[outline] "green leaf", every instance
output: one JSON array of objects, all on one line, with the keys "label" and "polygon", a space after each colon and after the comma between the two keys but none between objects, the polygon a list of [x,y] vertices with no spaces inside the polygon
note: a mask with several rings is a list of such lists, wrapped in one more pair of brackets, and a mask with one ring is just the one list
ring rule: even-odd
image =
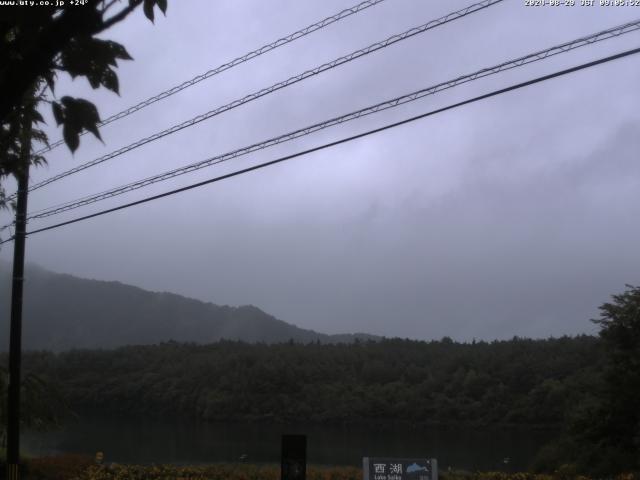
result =
[{"label": "green leaf", "polygon": [[116,74],[112,69],[107,69],[103,74],[101,81],[102,85],[106,88],[114,92],[119,95],[119,85],[118,78]]},{"label": "green leaf", "polygon": [[65,124],[63,128],[63,137],[65,142],[72,152],[72,153],[76,151],[79,145],[79,132],[73,125],[69,124]]},{"label": "green leaf", "polygon": [[53,103],[52,101],[52,109],[54,118],[58,126],[62,124],[64,121],[64,116],[62,108],[60,104],[54,101]]},{"label": "green leaf", "polygon": [[52,70],[47,70],[43,75],[44,78],[48,86],[52,93],[54,92],[55,80],[55,72]]},{"label": "green leaf", "polygon": [[164,15],[166,16],[167,2],[167,0],[156,0],[156,2],[158,6]]},{"label": "green leaf", "polygon": [[32,139],[39,141],[49,146],[48,137],[42,130],[36,129],[32,129]]},{"label": "green leaf", "polygon": [[44,157],[40,155],[34,155],[31,159],[31,164],[35,166],[40,166],[47,165],[47,161],[46,161],[45,157]]},{"label": "green leaf", "polygon": [[39,123],[46,123],[44,120],[44,118],[42,116],[37,110],[33,110],[32,114],[33,120],[34,122]]},{"label": "green leaf", "polygon": [[72,97],[66,96],[65,96],[61,98],[61,104],[66,108],[72,107],[76,99]]},{"label": "green leaf", "polygon": [[113,90],[118,80],[114,81],[115,73],[111,67],[117,67],[117,59],[132,59],[124,47],[116,42],[87,37],[74,39],[62,52],[58,68],[69,73],[72,77],[85,76],[94,90],[102,85]]},{"label": "green leaf", "polygon": [[89,122],[94,123],[99,123],[100,121],[98,110],[94,104],[86,100],[82,99],[76,99],[76,107],[85,117]]},{"label": "green leaf", "polygon": [[85,126],[86,130],[87,130],[90,132],[97,138],[101,141],[102,141],[102,139],[97,126],[96,124],[90,124]]},{"label": "green leaf", "polygon": [[144,0],[143,9],[145,15],[153,24],[154,22],[154,14],[153,10],[155,2],[155,0]]},{"label": "green leaf", "polygon": [[101,80],[102,76],[100,72],[92,71],[87,73],[86,77],[90,84],[93,89],[97,89],[101,84]]},{"label": "green leaf", "polygon": [[[90,132],[99,139],[102,140],[97,126],[100,121],[98,111],[94,104],[86,100],[65,96],[60,100],[64,108],[65,127],[63,133],[65,140],[73,152],[75,150],[72,146],[76,143],[73,141],[74,132],[76,136],[84,129]],[[71,143],[67,142],[67,138],[71,139]]]},{"label": "green leaf", "polygon": [[72,115],[77,125],[93,133],[98,139],[102,140],[98,130],[97,125],[100,121],[98,111],[94,104],[84,99],[73,99],[74,101],[70,109],[68,109],[67,116]]},{"label": "green leaf", "polygon": [[114,54],[115,58],[126,60],[133,60],[133,59],[124,46],[116,42],[108,41],[111,50]]}]

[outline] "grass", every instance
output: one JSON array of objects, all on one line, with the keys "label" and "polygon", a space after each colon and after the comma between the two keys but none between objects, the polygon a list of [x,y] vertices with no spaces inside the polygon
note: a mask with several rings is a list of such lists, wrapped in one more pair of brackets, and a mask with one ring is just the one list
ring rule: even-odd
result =
[{"label": "grass", "polygon": [[[149,466],[112,464],[106,465],[97,465],[92,457],[80,455],[64,455],[36,458],[28,458],[24,460],[25,468],[23,478],[31,480],[280,480],[280,465],[230,464],[219,464],[196,466],[154,465]],[[562,470],[549,474],[486,472],[441,472],[439,480],[591,480],[591,479],[573,474],[570,470]],[[307,480],[362,480],[362,469],[354,467],[327,467],[311,465],[307,467]],[[628,474],[610,478],[613,480],[640,480],[640,476]],[[4,468],[0,475],[3,479]]]}]

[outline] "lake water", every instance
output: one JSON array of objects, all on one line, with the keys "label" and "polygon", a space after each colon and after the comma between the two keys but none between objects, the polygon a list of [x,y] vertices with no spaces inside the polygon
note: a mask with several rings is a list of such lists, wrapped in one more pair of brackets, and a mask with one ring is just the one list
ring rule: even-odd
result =
[{"label": "lake water", "polygon": [[441,469],[452,468],[470,470],[526,470],[541,446],[554,437],[554,432],[526,429],[474,429],[426,428],[415,430],[400,427],[382,428],[371,426],[345,427],[308,425],[288,426],[264,424],[208,424],[183,421],[94,418],[82,418],[57,431],[42,433],[26,433],[23,437],[23,450],[35,455],[46,455],[62,453],[79,453],[93,455],[98,451],[104,452],[106,462],[147,464],[152,463],[190,464],[224,462],[236,462],[243,453],[252,463],[280,463],[280,435],[292,433],[307,434],[308,464],[361,466],[362,456],[407,457],[436,457]]}]

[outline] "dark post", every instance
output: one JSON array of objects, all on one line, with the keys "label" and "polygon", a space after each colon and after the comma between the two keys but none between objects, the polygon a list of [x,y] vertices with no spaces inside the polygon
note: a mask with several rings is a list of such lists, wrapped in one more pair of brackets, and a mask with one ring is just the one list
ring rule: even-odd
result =
[{"label": "dark post", "polygon": [[282,435],[281,467],[281,480],[306,480],[306,435]]},{"label": "dark post", "polygon": [[7,411],[7,480],[18,480],[20,476],[20,441],[19,436],[21,369],[21,349],[22,313],[24,261],[25,255],[26,221],[29,171],[31,135],[31,120],[25,110],[21,143],[21,164],[16,174],[18,182],[15,228],[13,266],[11,307],[10,330],[8,400]]}]

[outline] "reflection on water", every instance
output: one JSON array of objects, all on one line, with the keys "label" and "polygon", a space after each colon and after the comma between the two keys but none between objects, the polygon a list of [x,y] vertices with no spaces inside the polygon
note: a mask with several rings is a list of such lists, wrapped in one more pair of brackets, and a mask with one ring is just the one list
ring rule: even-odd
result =
[{"label": "reflection on water", "polygon": [[525,470],[541,446],[554,436],[554,432],[525,429],[479,429],[427,428],[414,430],[398,427],[391,428],[318,426],[289,426],[262,424],[208,424],[183,421],[83,418],[58,431],[43,433],[26,433],[23,438],[23,449],[35,455],[43,455],[74,452],[93,455],[98,451],[104,451],[106,462],[129,463],[162,463],[189,464],[239,461],[240,455],[247,455],[250,463],[279,463],[281,434],[300,433],[308,435],[308,462],[313,464],[336,465],[360,465],[363,456],[436,457],[441,469],[451,468],[471,470]]}]

